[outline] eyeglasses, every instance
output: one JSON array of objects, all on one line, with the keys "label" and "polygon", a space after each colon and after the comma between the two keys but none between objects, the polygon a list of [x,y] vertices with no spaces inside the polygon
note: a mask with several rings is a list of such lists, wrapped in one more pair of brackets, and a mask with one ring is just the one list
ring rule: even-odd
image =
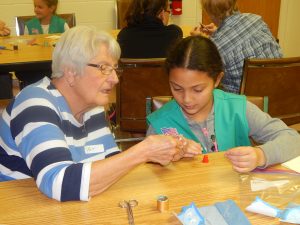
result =
[{"label": "eyeglasses", "polygon": [[101,71],[102,74],[107,76],[111,75],[111,74],[113,71],[114,70],[118,76],[124,71],[122,69],[118,67],[118,65],[114,67],[114,66],[109,65],[105,64],[94,64],[90,63],[86,65],[89,66],[94,67]]}]

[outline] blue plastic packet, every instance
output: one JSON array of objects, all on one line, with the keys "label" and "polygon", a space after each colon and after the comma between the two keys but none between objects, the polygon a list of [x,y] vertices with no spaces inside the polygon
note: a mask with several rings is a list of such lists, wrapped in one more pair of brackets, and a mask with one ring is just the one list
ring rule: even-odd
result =
[{"label": "blue plastic packet", "polygon": [[268,216],[280,218],[280,221],[285,222],[297,224],[300,224],[300,206],[295,204],[290,204],[286,209],[282,210],[279,209],[275,207],[264,201],[258,197],[256,197],[256,200],[247,207],[246,210],[252,212],[257,213]]},{"label": "blue plastic packet", "polygon": [[192,202],[189,206],[183,207],[181,212],[177,215],[178,219],[180,220],[183,225],[205,225],[205,221],[204,218],[199,211],[195,204]]},{"label": "blue plastic packet", "polygon": [[281,220],[279,221],[285,222],[297,224],[300,224],[300,206],[293,207],[289,207],[289,206],[281,213],[280,218]]},{"label": "blue plastic packet", "polygon": [[279,217],[281,214],[281,210],[277,208],[262,200],[261,198],[257,197],[256,197],[255,201],[250,204],[250,205],[245,209],[250,212],[257,213],[268,216],[273,217]]}]

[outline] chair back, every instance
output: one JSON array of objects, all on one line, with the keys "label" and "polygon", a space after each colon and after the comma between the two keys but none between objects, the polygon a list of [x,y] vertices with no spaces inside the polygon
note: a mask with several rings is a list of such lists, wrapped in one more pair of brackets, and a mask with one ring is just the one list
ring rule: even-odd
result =
[{"label": "chair back", "polygon": [[0,115],[2,113],[4,109],[8,106],[11,100],[12,99],[0,99]]},{"label": "chair back", "polygon": [[[165,104],[174,98],[171,96],[154,96],[152,97],[147,97],[146,100],[146,114],[148,115],[153,112],[160,108]],[[254,104],[263,111],[266,112],[268,111],[268,99],[267,97],[255,96],[247,96],[247,100]]]},{"label": "chair back", "polygon": [[146,114],[148,115],[162,107],[162,106],[174,98],[171,96],[154,96],[152,97],[147,97],[146,100]]},{"label": "chair back", "polygon": [[[23,35],[24,35],[25,25],[26,22],[35,17],[36,16],[32,15],[30,16],[17,16],[16,19],[16,33],[18,36]],[[60,17],[64,19],[70,28],[76,26],[76,20],[74,12],[69,14],[56,14]]]},{"label": "chair back", "polygon": [[255,105],[264,112],[268,113],[268,97],[266,96],[246,96],[247,100]]},{"label": "chair back", "polygon": [[128,59],[122,58],[119,65],[123,68],[123,72],[118,83],[117,88],[117,123],[122,131],[135,132],[146,132],[146,105],[145,98],[160,95],[171,95],[167,74],[164,67],[165,58],[145,59]]},{"label": "chair back", "polygon": [[132,0],[116,0],[115,5],[116,23],[116,29],[121,29],[125,27],[126,27],[127,24],[125,20],[125,15],[127,11],[128,7],[130,4]]},{"label": "chair back", "polygon": [[281,118],[288,126],[300,122],[300,106],[299,102],[300,96],[300,57],[292,57],[294,58],[270,59],[249,59],[245,60],[242,82],[240,92],[241,94],[259,96],[268,96],[268,113],[273,117]]}]

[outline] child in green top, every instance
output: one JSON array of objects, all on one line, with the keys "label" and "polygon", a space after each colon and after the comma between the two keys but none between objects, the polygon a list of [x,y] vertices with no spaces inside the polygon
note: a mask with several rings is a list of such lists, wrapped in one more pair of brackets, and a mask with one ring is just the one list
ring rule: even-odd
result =
[{"label": "child in green top", "polygon": [[[247,172],[259,167],[265,167],[277,163],[283,162],[300,155],[300,136],[296,131],[289,128],[279,119],[272,118],[253,104],[247,101],[245,96],[227,93],[217,89],[224,75],[222,60],[215,44],[208,38],[200,37],[189,37],[184,39],[176,45],[170,52],[166,60],[166,68],[169,75],[169,81],[171,90],[174,100],[168,103],[158,110],[148,116],[147,120],[150,126],[147,133],[149,135],[154,133],[159,134],[183,135],[187,139],[192,140],[201,144],[203,152],[207,152],[226,151],[225,155],[231,162],[235,170],[239,172]],[[261,145],[256,146],[251,146],[250,137]]]},{"label": "child in green top", "polygon": [[67,30],[69,29],[69,27],[65,20],[56,15],[56,11],[58,3],[58,0],[34,0],[34,11],[36,15],[36,17],[26,22],[25,30],[24,33],[27,34],[39,34],[58,33],[62,33]]}]

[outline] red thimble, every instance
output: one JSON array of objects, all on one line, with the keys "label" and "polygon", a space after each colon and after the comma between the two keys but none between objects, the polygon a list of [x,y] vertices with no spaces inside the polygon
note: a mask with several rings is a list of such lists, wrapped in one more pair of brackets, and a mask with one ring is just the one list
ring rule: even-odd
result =
[{"label": "red thimble", "polygon": [[202,163],[208,163],[209,162],[208,155],[204,155],[202,161]]}]

